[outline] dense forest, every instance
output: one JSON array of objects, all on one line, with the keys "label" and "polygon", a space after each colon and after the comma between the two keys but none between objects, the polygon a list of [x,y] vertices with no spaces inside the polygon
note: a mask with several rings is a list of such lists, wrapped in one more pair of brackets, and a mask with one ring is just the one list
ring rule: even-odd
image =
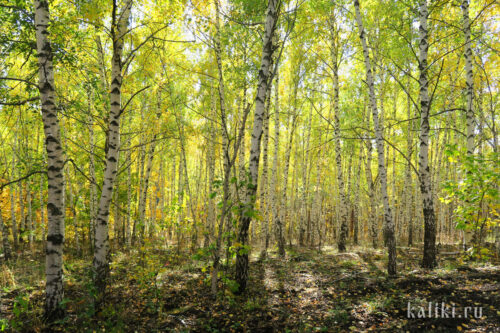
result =
[{"label": "dense forest", "polygon": [[[500,5],[494,0],[135,0],[0,0],[0,265],[0,331],[223,332],[469,331],[490,333],[500,328],[500,166],[499,159]],[[453,307],[453,316],[437,311]]]}]

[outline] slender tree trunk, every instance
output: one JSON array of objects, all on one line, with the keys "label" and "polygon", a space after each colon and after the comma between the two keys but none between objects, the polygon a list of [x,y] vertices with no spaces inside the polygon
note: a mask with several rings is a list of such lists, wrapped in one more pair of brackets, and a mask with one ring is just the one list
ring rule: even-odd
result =
[{"label": "slender tree trunk", "polygon": [[[299,82],[300,79],[297,74],[297,77],[294,83],[291,122],[290,121],[290,114],[287,114],[287,118],[286,127],[288,131],[288,137],[286,142],[285,157],[283,175],[283,183],[280,213],[280,217],[278,223],[278,252],[281,257],[285,257],[285,241],[284,234],[286,226],[285,220],[289,222],[289,237],[292,220],[291,214],[288,210],[289,200],[291,205],[293,201],[293,188],[289,197],[288,195],[288,181],[289,175],[291,154],[292,152],[294,135],[296,127],[298,115],[297,106],[297,98]],[[294,185],[294,179],[292,179],[292,185]]]},{"label": "slender tree trunk", "polygon": [[[222,209],[220,217],[214,252],[214,257],[211,275],[211,292],[213,297],[216,297],[218,287],[217,283],[220,260],[222,243],[222,239],[226,218],[229,211],[229,206],[230,188],[229,179],[232,167],[229,154],[229,136],[227,122],[225,98],[225,90],[222,63],[220,27],[220,7],[219,0],[215,1],[216,11],[216,25],[215,48],[215,55],[219,77],[218,90],[220,109],[223,162],[223,177],[222,200]],[[240,133],[241,137],[243,141],[243,133]]]},{"label": "slender tree trunk", "polygon": [[[469,0],[462,0],[461,6],[463,19],[463,31],[465,39],[465,49],[464,53],[465,61],[466,87],[465,91],[466,97],[466,128],[467,140],[466,144],[467,152],[467,157],[471,160],[474,156],[474,117],[473,102],[474,96],[473,61],[473,56],[471,42],[471,26],[469,18]],[[476,243],[475,233],[472,238],[474,243]],[[466,176],[470,178],[470,170]],[[467,230],[463,232],[469,233]]]},{"label": "slender tree trunk", "polygon": [[347,222],[348,218],[347,204],[342,167],[341,147],[340,140],[340,119],[339,96],[338,56],[338,45],[336,45],[336,35],[337,31],[331,31],[332,36],[331,55],[332,59],[333,81],[333,96],[332,105],[334,112],[334,124],[335,146],[336,177],[339,196],[339,208],[340,228],[337,245],[339,252],[346,252],[346,242],[348,230]]},{"label": "slender tree trunk", "polygon": [[354,3],[356,11],[356,19],[359,30],[359,34],[363,48],[363,52],[366,71],[366,79],[369,90],[369,97],[373,120],[376,139],[376,145],[378,154],[379,176],[381,188],[381,192],[384,208],[384,217],[385,225],[384,232],[389,254],[388,265],[388,275],[396,275],[396,242],[394,232],[394,224],[393,215],[389,203],[387,188],[387,171],[385,163],[383,133],[382,129],[379,123],[379,118],[376,101],[374,83],[372,75],[368,48],[367,46],[365,33],[360,12],[359,0],[355,0]]},{"label": "slender tree trunk", "polygon": [[299,144],[294,145],[294,155],[292,171],[292,176],[290,196],[290,209],[288,213],[288,238],[287,236],[289,246],[292,247],[293,234],[295,227],[295,223],[298,219],[300,215],[299,208],[297,204],[299,195],[298,190],[298,180],[299,176],[298,171],[298,165],[300,160],[298,152]]},{"label": "slender tree trunk", "polygon": [[89,115],[88,119],[89,141],[90,145],[89,150],[89,167],[90,189],[89,212],[90,210],[89,233],[89,241],[90,249],[93,253],[93,248],[95,236],[95,232],[97,211],[97,191],[96,186],[97,182],[95,170],[95,164],[94,153],[95,149],[94,128],[93,117],[90,111],[91,100],[90,97],[90,92],[89,95]]},{"label": "slender tree trunk", "polygon": [[[267,91],[265,112],[264,116],[263,133],[264,136],[263,141],[263,167],[261,183],[260,190],[260,209],[262,213],[262,226],[261,231],[264,230],[264,241],[269,237],[268,233],[269,213],[269,194],[268,182],[269,178],[268,173],[268,157],[269,135],[269,113],[271,92],[272,86]],[[267,249],[264,243],[264,256],[267,255]]]},{"label": "slender tree trunk", "polygon": [[165,210],[165,188],[166,184],[165,183],[165,172],[164,167],[165,161],[163,157],[160,157],[160,164],[159,168],[160,178],[160,185],[159,183],[160,189],[160,203],[159,201],[160,209],[160,218],[161,226],[160,231],[164,224],[165,218],[164,212]]},{"label": "slender tree trunk", "polygon": [[422,267],[431,269],[437,266],[435,240],[436,242],[436,223],[432,193],[431,184],[431,176],[429,162],[429,134],[430,128],[429,123],[430,101],[428,90],[428,80],[427,76],[428,70],[427,58],[428,48],[428,30],[427,25],[428,9],[426,0],[420,0],[419,5],[419,66],[420,76],[419,80],[420,90],[420,107],[421,105],[420,133],[419,170],[420,189],[422,198],[424,223],[424,249]]},{"label": "slender tree trunk", "polygon": [[[400,212],[400,204],[397,199],[401,197],[401,195],[398,195],[398,190],[396,184],[397,175],[396,160],[396,149],[392,149],[392,185],[391,183],[392,191],[391,195],[392,197],[391,203],[394,208],[394,214],[393,214],[395,229],[395,237],[397,238],[396,229],[397,231],[401,230],[399,214]],[[397,119],[398,93],[397,87],[394,87],[393,106],[393,110],[392,119]],[[396,136],[396,129],[393,129],[393,135]],[[390,149],[389,144],[387,149]]]},{"label": "slender tree trunk", "polygon": [[[209,139],[207,155],[208,179],[208,195],[209,193],[208,201],[207,218],[208,230],[206,230],[205,247],[209,247],[210,239],[214,234],[215,227],[216,221],[216,209],[215,202],[214,198],[212,194],[214,190],[213,184],[215,179],[215,169],[216,147],[215,143],[217,139],[216,130],[212,120],[208,120],[209,122]],[[216,106],[215,99],[214,95],[212,93],[211,104],[211,108],[210,110],[212,115],[216,114],[215,110]]]},{"label": "slender tree trunk", "polygon": [[353,214],[354,231],[353,232],[353,240],[355,245],[359,245],[359,218],[360,196],[360,180],[359,176],[361,173],[361,168],[363,156],[363,146],[361,143],[360,148],[360,158],[358,162],[357,161],[357,166],[354,177],[355,179],[355,188]]},{"label": "slender tree trunk", "polygon": [[474,153],[474,118],[473,101],[474,93],[473,70],[473,56],[471,42],[471,29],[469,17],[469,0],[462,0],[461,6],[463,18],[463,29],[465,40],[465,50],[464,54],[465,60],[466,82],[466,116],[467,138],[467,156],[471,157]]},{"label": "slender tree trunk", "polygon": [[[139,209],[140,234],[140,241],[143,242],[144,240],[146,224],[146,204],[147,196],[149,188],[149,184],[152,168],[154,158],[154,154],[156,146],[156,133],[153,138],[153,142],[150,145],[150,149],[147,155],[148,157],[142,188],[141,189],[142,192],[140,196]],[[183,145],[181,142],[181,148]]]},{"label": "slender tree trunk", "polygon": [[448,131],[443,134],[443,139],[441,140],[439,139],[440,135],[440,130],[436,130],[436,145],[434,149],[436,151],[435,156],[435,162],[431,164],[436,165],[434,169],[434,175],[431,188],[432,188],[433,201],[435,206],[436,218],[436,236],[440,243],[440,230],[442,223],[439,223],[437,216],[441,216],[441,212],[444,205],[440,201],[438,192],[441,181],[443,166],[443,155],[445,148],[448,144],[448,137],[449,133]]},{"label": "slender tree trunk", "polygon": [[[290,126],[290,115],[287,115],[287,129],[289,130],[287,144],[285,152],[285,157],[283,175],[283,183],[279,222],[278,223],[278,231],[279,235],[278,242],[278,253],[282,258],[285,254],[285,244],[284,233],[286,225],[285,226],[285,221],[289,219],[287,206],[288,204],[288,180],[289,176],[290,162],[293,140],[295,128],[296,120],[296,114],[294,109],[294,113],[292,116],[292,123]],[[291,224],[291,221],[288,222]]]},{"label": "slender tree trunk", "polygon": [[350,154],[349,156],[347,165],[346,170],[347,181],[346,200],[346,206],[348,225],[348,237],[350,237],[353,232],[354,226],[353,226],[352,197],[351,199],[352,193],[352,179],[351,175],[352,167],[352,158],[353,154]]},{"label": "slender tree trunk", "polygon": [[[1,206],[2,208],[3,204],[1,201],[0,204],[0,230],[2,233],[2,242],[4,255],[4,259],[5,261],[9,261],[12,257],[12,251],[8,238],[9,232],[7,227],[5,226],[3,218]],[[1,195],[1,190],[0,193]]]},{"label": "slender tree trunk", "polygon": [[[323,171],[322,173],[323,162],[325,158],[325,154],[323,150],[318,153],[318,161],[316,167],[316,185],[314,201],[313,205],[314,219],[314,225],[317,227],[314,229],[318,231],[318,249],[321,249],[321,235],[319,231],[321,230],[322,218],[322,195],[321,186]],[[310,244],[314,246],[314,234],[310,236]]]},{"label": "slender tree trunk", "polygon": [[[134,245],[136,241],[136,237],[139,237],[139,241],[141,241],[142,233],[144,227],[144,217],[142,216],[143,208],[143,204],[145,208],[145,198],[142,198],[145,194],[143,190],[145,177],[144,177],[146,158],[146,138],[145,129],[143,129],[143,132],[140,137],[141,146],[139,150],[139,156],[137,160],[138,179],[137,192],[137,203],[136,212],[133,225],[132,241],[132,245]],[[144,112],[145,108],[143,106],[140,113],[142,123],[146,124]]]},{"label": "slender tree trunk", "polygon": [[123,10],[118,14],[113,9],[113,23],[117,20],[111,29],[113,41],[112,72],[110,91],[110,108],[108,126],[106,160],[101,196],[99,202],[98,212],[96,222],[96,227],[94,253],[93,265],[95,277],[95,282],[98,292],[96,303],[98,309],[104,299],[104,294],[109,273],[109,235],[108,226],[111,202],[116,175],[119,155],[120,135],[121,98],[122,74],[122,59],[124,37],[127,32],[127,25],[132,5],[132,0],[128,0],[124,5]]},{"label": "slender tree trunk", "polygon": [[52,60],[53,56],[50,42],[48,38],[49,12],[48,2],[44,0],[34,0],[36,37],[39,73],[39,81],[38,85],[41,103],[48,165],[47,171],[48,183],[48,201],[47,205],[48,221],[48,231],[46,249],[46,279],[45,302],[45,317],[50,321],[61,318],[63,314],[63,310],[60,304],[63,298],[63,278],[62,271],[64,232],[64,201],[63,190],[64,186],[63,167],[63,155],[58,116],[55,101],[54,73]]},{"label": "slender tree trunk", "polygon": [[[368,187],[369,207],[369,215],[368,215],[370,230],[370,234],[373,248],[376,249],[378,245],[378,229],[376,216],[375,195],[375,184],[373,180],[372,171],[372,149],[373,151],[371,140],[366,141],[367,148],[365,174],[366,179]],[[369,124],[369,114],[366,122]]]},{"label": "slender tree trunk", "polygon": [[188,169],[186,153],[185,142],[185,136],[181,117],[179,125],[179,129],[181,148],[181,162],[183,163],[184,181],[184,187],[187,193],[189,200],[189,209],[191,213],[192,220],[193,220],[191,228],[193,235],[191,242],[191,250],[195,252],[197,245],[197,229],[196,216],[193,204],[193,194],[191,191],[188,174]]},{"label": "slender tree trunk", "polygon": [[[413,244],[413,220],[412,211],[413,201],[411,197],[412,182],[411,169],[410,161],[411,161],[413,153],[413,130],[414,132],[413,120],[411,120],[411,102],[410,95],[407,95],[407,114],[406,147],[407,154],[408,160],[405,167],[405,184],[403,192],[403,196],[405,201],[405,222],[408,229],[408,245],[410,248]],[[407,89],[410,89],[410,78],[408,75],[408,80]]]},{"label": "slender tree trunk", "polygon": [[[178,190],[176,187],[176,166],[177,168],[176,161],[176,156],[175,153],[172,157],[172,169],[171,178],[170,203],[173,207],[176,203]],[[173,239],[173,227],[169,226],[167,233],[168,238],[172,241]],[[132,238],[134,237],[132,234]]]},{"label": "slender tree trunk", "polygon": [[267,10],[265,26],[265,33],[263,43],[263,48],[258,82],[257,93],[255,101],[255,110],[254,121],[251,139],[249,166],[249,185],[248,183],[245,204],[245,208],[241,215],[237,239],[238,245],[236,249],[236,281],[239,287],[237,291],[242,292],[246,289],[248,277],[248,260],[249,249],[247,248],[248,232],[250,223],[254,214],[255,196],[257,190],[261,140],[263,129],[263,122],[265,114],[265,101],[270,82],[269,78],[272,56],[274,49],[272,41],[276,28],[281,4],[281,0],[269,0]]},{"label": "slender tree trunk", "polygon": [[[277,185],[278,167],[279,146],[280,134],[279,105],[279,72],[276,73],[275,96],[274,125],[274,146],[272,167],[271,176],[271,183],[270,188],[272,192],[272,200],[271,207],[272,205],[273,223],[273,229],[275,229],[276,238],[278,239],[279,249],[284,249],[284,245],[282,227],[280,218],[279,205],[279,198]],[[270,239],[269,235],[266,235],[266,239],[265,248],[267,252],[269,244]]]},{"label": "slender tree trunk", "polygon": [[[247,180],[246,173],[245,161],[246,147],[246,129],[241,133],[242,139],[241,146],[239,150],[239,155],[238,159],[239,163],[238,169],[239,181],[243,182]],[[246,79],[244,79],[243,96],[242,101],[240,104],[240,108],[239,112],[240,122],[243,120],[246,107],[247,101],[246,93],[247,95]],[[239,194],[240,198],[243,198],[245,193],[244,186],[239,186]],[[246,64],[246,58],[244,53],[244,61]]]},{"label": "slender tree trunk", "polygon": [[67,198],[69,202],[68,203],[69,209],[71,213],[71,220],[72,222],[75,235],[75,244],[77,253],[80,254],[80,248],[78,232],[78,220],[76,214],[75,201],[74,197],[73,190],[72,180],[69,174],[69,169],[67,166],[65,169],[65,176],[68,196]]},{"label": "slender tree trunk", "polygon": [[298,224],[299,232],[298,239],[299,237],[299,245],[304,246],[306,228],[306,224],[308,213],[308,201],[309,193],[308,189],[309,185],[309,173],[310,143],[311,139],[312,119],[312,115],[313,111],[310,109],[308,118],[307,125],[304,148],[302,160],[302,187],[301,210],[301,216],[298,218],[300,219]]},{"label": "slender tree trunk", "polygon": [[127,166],[128,164],[127,171],[127,183],[126,181],[127,189],[127,212],[124,223],[125,223],[124,231],[125,243],[127,247],[131,247],[131,232],[130,228],[131,220],[130,222],[131,213],[131,209],[132,191],[131,186],[132,180],[132,176],[131,172],[132,168],[131,163],[131,151],[129,151],[127,155],[126,162]]},{"label": "slender tree trunk", "polygon": [[[313,213],[313,223],[314,225],[309,228],[314,230],[310,230],[311,235],[309,237],[309,244],[314,245],[315,238],[314,231],[317,231],[318,241],[318,251],[321,251],[321,247],[322,237],[321,231],[323,228],[323,216],[322,201],[323,197],[321,187],[323,173],[323,169],[326,153],[326,149],[323,148],[318,151],[318,160],[316,164],[316,177],[315,192],[314,199],[312,207]],[[321,147],[322,141],[322,131],[319,134],[319,147]],[[328,122],[325,133],[329,133],[330,127],[330,122]],[[320,97],[320,105],[319,109],[322,110],[322,97]],[[328,117],[328,119],[331,119],[331,108]]]}]

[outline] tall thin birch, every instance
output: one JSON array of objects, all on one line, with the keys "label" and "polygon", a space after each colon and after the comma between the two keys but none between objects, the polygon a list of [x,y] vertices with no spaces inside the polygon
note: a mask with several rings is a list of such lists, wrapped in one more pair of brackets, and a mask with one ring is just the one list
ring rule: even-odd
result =
[{"label": "tall thin birch", "polygon": [[269,78],[272,56],[274,49],[272,40],[276,29],[281,4],[281,0],[269,0],[268,2],[265,26],[261,64],[259,71],[258,80],[257,92],[255,100],[255,110],[253,127],[251,139],[249,162],[249,183],[247,187],[244,210],[241,215],[237,237],[236,260],[236,281],[238,284],[238,291],[243,292],[246,288],[248,277],[248,264],[249,252],[247,247],[248,231],[254,210],[255,200],[255,195],[257,190],[261,140],[263,129],[263,123],[265,111],[265,101],[269,84]]},{"label": "tall thin birch", "polygon": [[372,112],[375,134],[378,159],[379,175],[384,211],[384,219],[385,223],[384,234],[387,244],[389,254],[388,265],[388,275],[396,275],[396,242],[394,232],[394,224],[393,215],[389,204],[389,200],[387,190],[387,171],[385,161],[385,156],[383,130],[379,121],[375,91],[367,42],[360,11],[360,5],[358,0],[354,0],[354,4],[356,13],[356,19],[359,31],[359,35],[363,50],[364,61],[366,69],[366,80],[369,90],[369,104]]},{"label": "tall thin birch", "polygon": [[49,321],[63,317],[63,310],[60,303],[63,299],[63,270],[62,272],[64,233],[64,200],[63,151],[61,145],[61,139],[59,121],[55,101],[55,89],[53,63],[53,55],[49,36],[48,27],[50,22],[48,0],[34,0],[36,39],[38,58],[39,79],[38,86],[41,102],[42,120],[44,125],[45,145],[47,156],[48,200],[47,206],[48,222],[48,230],[46,248],[46,270],[45,307],[45,316]]},{"label": "tall thin birch", "polygon": [[109,273],[109,233],[108,226],[110,211],[110,207],[117,170],[120,144],[120,118],[122,110],[121,106],[122,68],[123,63],[122,60],[124,37],[127,32],[127,27],[132,5],[132,0],[127,0],[120,13],[116,13],[117,9],[114,1],[113,6],[111,34],[113,41],[113,49],[110,94],[110,103],[107,140],[107,148],[105,162],[105,166],[102,189],[96,220],[96,225],[93,266],[95,276],[94,277],[95,284],[98,290],[96,305],[99,307],[103,299]]},{"label": "tall thin birch", "polygon": [[431,176],[429,162],[429,134],[430,128],[429,123],[430,103],[430,99],[428,91],[428,76],[427,78],[428,68],[427,57],[429,44],[428,43],[428,26],[427,22],[428,14],[427,0],[420,0],[419,5],[419,67],[420,75],[419,79],[420,91],[420,144],[418,164],[419,168],[420,189],[422,200],[422,208],[424,220],[424,249],[422,267],[427,268],[433,268],[437,265],[436,256],[436,222],[431,184]]}]

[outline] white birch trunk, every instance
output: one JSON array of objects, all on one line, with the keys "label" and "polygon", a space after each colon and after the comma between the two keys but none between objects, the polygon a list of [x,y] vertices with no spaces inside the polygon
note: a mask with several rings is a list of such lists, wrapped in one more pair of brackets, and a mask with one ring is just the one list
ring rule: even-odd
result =
[{"label": "white birch trunk", "polygon": [[106,162],[101,195],[97,214],[93,265],[95,277],[95,283],[99,293],[96,304],[98,308],[103,298],[109,272],[109,235],[108,226],[110,210],[110,205],[113,193],[113,189],[117,171],[117,165],[119,156],[120,136],[121,95],[122,77],[122,58],[124,37],[127,32],[127,25],[132,5],[132,0],[125,1],[124,7],[113,21],[117,20],[116,25],[112,27],[113,48],[112,67],[112,73],[110,90],[110,108],[108,124],[108,133],[107,137],[108,141],[106,156]]},{"label": "white birch trunk", "polygon": [[471,30],[469,16],[469,0],[462,0],[461,6],[463,18],[463,29],[465,40],[465,50],[464,54],[465,60],[466,82],[466,116],[467,138],[467,154],[469,157],[473,155],[474,151],[474,118],[473,101],[474,93],[473,70],[473,56],[471,42]]},{"label": "white birch trunk", "polygon": [[[473,56],[471,42],[471,26],[469,16],[469,0],[462,0],[461,6],[463,21],[463,27],[462,27],[465,39],[465,47],[464,53],[465,61],[466,87],[465,91],[466,95],[466,131],[467,139],[466,143],[467,153],[467,157],[472,159],[474,155],[474,119],[473,100],[474,96],[473,67]],[[475,241],[476,237],[472,237],[473,241]],[[465,231],[463,232],[470,233],[469,231]]]},{"label": "white birch trunk", "polygon": [[[283,243],[282,229],[280,217],[279,213],[279,198],[277,185],[278,167],[279,144],[280,136],[279,104],[279,74],[277,71],[276,75],[275,96],[274,126],[274,146],[272,167],[270,188],[272,192],[272,200],[271,207],[272,205],[273,223],[273,229],[275,229],[275,233],[279,243]],[[267,237],[265,246],[267,251],[269,244],[269,237]],[[281,249],[284,245],[279,245]]]},{"label": "white birch trunk", "polygon": [[64,237],[64,200],[63,151],[61,145],[60,129],[55,102],[55,90],[53,65],[52,60],[53,56],[50,42],[48,38],[49,13],[48,2],[44,0],[34,0],[36,37],[39,73],[39,81],[38,85],[42,109],[42,118],[44,126],[45,144],[47,154],[48,200],[47,206],[48,220],[48,229],[46,249],[46,273],[45,308],[45,317],[49,320],[61,318],[63,313],[60,303],[63,298],[63,286],[62,257]]},{"label": "white birch trunk", "polygon": [[97,182],[95,170],[95,162],[94,153],[95,149],[94,128],[94,124],[93,117],[91,113],[91,107],[92,103],[91,94],[89,91],[88,96],[88,112],[89,110],[88,119],[89,141],[90,146],[89,149],[89,164],[90,192],[89,209],[90,213],[89,230],[89,243],[91,251],[93,250],[93,246],[95,237],[95,230],[97,210],[97,195],[96,182]]},{"label": "white birch trunk", "polygon": [[[142,190],[142,194],[140,195],[139,212],[139,219],[141,228],[140,237],[140,241],[143,242],[144,240],[146,225],[146,203],[149,186],[150,177],[152,169],[152,166],[154,158],[154,154],[156,146],[156,134],[153,138],[153,142],[150,145],[150,150],[148,153],[148,158],[143,182]],[[182,142],[181,144],[182,148],[183,146]]]},{"label": "white birch trunk", "polygon": [[[205,230],[205,247],[209,247],[210,240],[213,236],[215,228],[216,218],[216,210],[215,201],[211,194],[212,194],[214,190],[213,183],[215,179],[215,168],[216,146],[215,142],[217,138],[215,127],[212,120],[208,120],[209,124],[209,138],[207,155],[207,159],[206,163],[208,168],[208,189],[207,218],[208,230]],[[210,112],[212,116],[216,114],[215,109],[215,98],[212,93]]]},{"label": "white birch trunk", "polygon": [[311,138],[312,118],[312,110],[309,110],[309,114],[307,124],[307,133],[305,139],[304,149],[302,161],[302,191],[301,210],[301,214],[300,219],[298,224],[299,232],[299,245],[303,246],[304,244],[306,228],[306,222],[309,214],[308,210],[309,206],[308,204],[309,190],[309,174],[310,142]]},{"label": "white birch trunk", "polygon": [[127,247],[131,247],[131,231],[130,227],[131,207],[132,190],[131,187],[132,178],[131,169],[132,169],[131,164],[131,151],[128,151],[126,162],[128,166],[127,169],[127,213],[125,221],[125,228],[124,232],[125,242]]},{"label": "white birch trunk", "polygon": [[248,238],[248,231],[254,210],[255,200],[255,195],[257,190],[261,140],[263,129],[263,122],[265,114],[265,101],[268,89],[270,71],[272,56],[274,50],[272,42],[277,23],[281,2],[280,0],[269,0],[267,10],[261,62],[261,66],[259,70],[257,92],[255,102],[255,110],[253,127],[251,139],[249,163],[249,182],[245,200],[245,208],[241,215],[237,239],[238,245],[236,249],[237,256],[236,261],[236,281],[239,286],[238,291],[243,292],[246,288],[248,277],[248,254],[249,250],[245,248]]},{"label": "white birch trunk", "polygon": [[366,79],[369,90],[369,97],[373,120],[376,140],[376,145],[378,154],[379,174],[381,189],[381,193],[384,209],[384,214],[385,228],[384,232],[389,254],[388,265],[388,275],[396,275],[396,242],[394,232],[394,224],[393,215],[389,204],[389,200],[387,190],[387,171],[385,163],[385,156],[383,136],[383,132],[379,122],[379,118],[376,101],[374,83],[372,75],[369,53],[362,21],[359,2],[358,0],[354,0],[354,2],[356,13],[356,19],[359,30],[359,34],[363,49],[363,53],[366,70]]},{"label": "white birch trunk", "polygon": [[428,15],[427,0],[420,0],[419,5],[419,65],[420,75],[419,79],[420,91],[420,105],[421,107],[420,132],[419,168],[420,188],[422,199],[422,205],[424,221],[424,249],[422,265],[425,268],[433,268],[437,265],[435,241],[436,239],[436,224],[434,208],[431,185],[431,176],[429,162],[429,134],[430,128],[429,124],[430,100],[428,90],[428,80],[427,76],[428,68],[427,60],[428,46],[428,32],[427,19]]},{"label": "white birch trunk", "polygon": [[220,7],[219,0],[215,1],[216,11],[216,35],[214,40],[215,44],[215,55],[219,77],[218,84],[218,90],[220,109],[221,130],[222,142],[223,168],[222,208],[216,238],[216,242],[214,252],[214,257],[211,275],[211,292],[213,297],[215,297],[217,292],[218,287],[217,283],[220,260],[220,253],[222,245],[222,238],[226,220],[229,209],[230,186],[229,181],[231,170],[231,165],[229,153],[229,135],[228,130],[225,97],[225,90],[222,63],[220,28]]},{"label": "white birch trunk", "polygon": [[[265,112],[264,116],[263,133],[264,136],[263,141],[263,164],[262,177],[260,189],[260,207],[262,218],[261,223],[262,221],[261,234],[264,229],[264,242],[269,237],[268,233],[269,213],[269,203],[268,172],[268,157],[269,135],[269,112],[270,104],[271,86],[267,92]],[[268,253],[264,252],[262,253],[265,255]],[[264,243],[265,250],[267,250]]]},{"label": "white birch trunk", "polygon": [[331,52],[333,76],[333,94],[332,107],[334,111],[335,160],[336,170],[337,185],[339,196],[339,209],[340,227],[337,244],[339,252],[346,252],[346,242],[348,231],[348,227],[347,223],[348,217],[347,204],[342,166],[340,135],[340,119],[339,96],[338,56],[338,47],[335,40],[337,36],[335,35],[336,31],[333,31],[334,27],[331,27]]}]

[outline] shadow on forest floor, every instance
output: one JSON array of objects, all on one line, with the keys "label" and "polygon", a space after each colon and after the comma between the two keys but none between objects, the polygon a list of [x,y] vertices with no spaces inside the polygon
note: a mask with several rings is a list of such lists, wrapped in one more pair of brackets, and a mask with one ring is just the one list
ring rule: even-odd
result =
[{"label": "shadow on forest floor", "polygon": [[107,304],[99,314],[94,315],[90,296],[91,290],[88,259],[65,259],[65,306],[68,314],[62,322],[47,328],[41,320],[43,300],[43,257],[27,258],[4,266],[0,282],[3,288],[0,306],[0,327],[7,331],[76,331],[80,332],[102,330],[113,332],[285,332],[408,331],[412,332],[439,331],[491,332],[498,328],[500,321],[500,266],[474,263],[464,264],[460,260],[442,261],[439,269],[428,271],[418,269],[417,249],[402,249],[399,254],[399,277],[388,279],[383,269],[387,259],[383,252],[364,248],[354,248],[348,253],[340,254],[326,246],[322,253],[305,249],[289,249],[283,260],[272,251],[267,258],[251,261],[248,291],[243,295],[237,296],[230,292],[232,271],[225,271],[220,281],[221,291],[217,300],[211,299],[209,287],[209,267],[208,262],[194,259],[185,261],[171,250],[148,252],[147,256],[136,253],[118,253],[113,258],[110,287],[108,291]]}]

